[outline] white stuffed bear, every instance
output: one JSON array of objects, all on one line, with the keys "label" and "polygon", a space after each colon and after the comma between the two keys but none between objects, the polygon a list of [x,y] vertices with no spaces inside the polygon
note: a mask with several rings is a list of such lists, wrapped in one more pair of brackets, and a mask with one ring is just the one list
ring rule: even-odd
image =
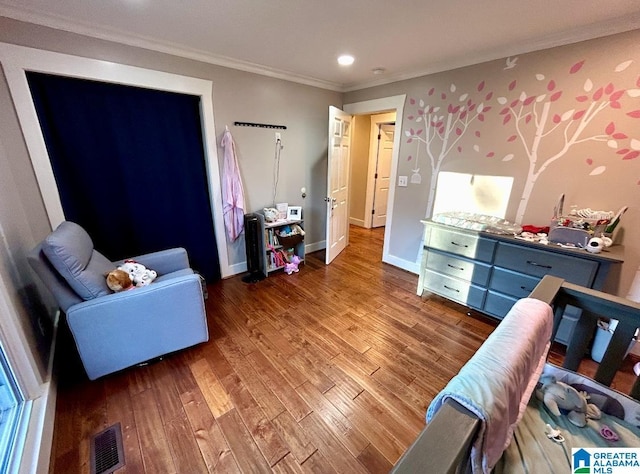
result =
[{"label": "white stuffed bear", "polygon": [[134,285],[137,287],[149,285],[157,276],[157,272],[153,270],[148,269],[143,265],[133,260],[125,260],[123,264],[117,268],[128,273]]}]

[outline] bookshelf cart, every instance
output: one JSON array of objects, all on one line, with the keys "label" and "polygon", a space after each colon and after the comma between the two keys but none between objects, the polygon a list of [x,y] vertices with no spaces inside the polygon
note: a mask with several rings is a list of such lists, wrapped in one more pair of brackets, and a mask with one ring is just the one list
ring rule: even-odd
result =
[{"label": "bookshelf cart", "polygon": [[299,220],[295,221],[291,220],[281,220],[274,222],[266,222],[263,214],[257,212],[263,234],[263,272],[265,276],[269,276],[269,273],[284,269],[284,265],[276,265],[274,253],[280,251],[287,251],[293,248],[293,254],[297,255],[300,259],[300,263],[304,262],[305,256],[305,247],[304,236],[297,242],[292,245],[288,245],[285,239],[279,239],[278,234],[285,226],[299,225],[304,230],[304,220]]}]

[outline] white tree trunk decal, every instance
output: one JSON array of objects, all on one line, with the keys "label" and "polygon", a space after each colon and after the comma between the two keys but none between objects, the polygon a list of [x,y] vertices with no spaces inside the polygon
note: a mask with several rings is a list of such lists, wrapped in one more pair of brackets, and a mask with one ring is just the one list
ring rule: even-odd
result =
[{"label": "white tree trunk decal", "polygon": [[[467,132],[474,121],[484,121],[486,113],[491,110],[491,106],[486,106],[482,103],[478,104],[469,97],[469,93],[464,93],[457,97],[457,102],[449,99],[447,92],[441,92],[439,105],[429,105],[423,100],[410,99],[410,105],[418,105],[415,114],[407,116],[407,120],[416,122],[416,128],[405,129],[405,134],[408,138],[407,143],[417,141],[415,164],[412,170],[415,176],[420,171],[419,160],[420,149],[422,144],[428,158],[431,172],[426,217],[430,216],[433,208],[438,174],[444,161],[453,149],[462,150],[458,143]],[[428,93],[430,100],[437,104],[437,96],[433,97],[436,89],[432,88]],[[482,92],[485,86],[484,81],[477,85],[478,92]],[[456,85],[452,83],[448,91],[452,94],[456,92]],[[485,101],[491,100],[493,94],[490,92],[485,95]],[[408,156],[408,161],[413,160],[412,156]],[[476,130],[476,137],[481,136]]]},{"label": "white tree trunk decal", "polygon": [[[552,79],[546,83],[546,91],[537,95],[530,95],[523,91],[514,101],[504,96],[497,98],[498,103],[504,107],[499,114],[503,116],[502,124],[506,126],[513,124],[516,133],[506,140],[510,142],[520,141],[529,163],[525,185],[515,218],[515,222],[522,222],[532,193],[538,178],[551,165],[565,156],[574,146],[587,142],[605,142],[626,160],[635,159],[640,155],[640,141],[629,138],[626,134],[616,131],[615,123],[611,122],[605,126],[602,134],[585,135],[585,131],[604,109],[621,109],[622,105],[620,101],[626,92],[629,97],[640,97],[640,89],[618,89],[611,83],[595,88],[591,80],[587,79],[583,87],[584,93],[574,98],[579,106],[558,112],[553,111],[564,91],[556,90],[556,82]],[[549,156],[541,156],[540,150],[543,143],[549,143],[549,137],[554,137],[555,143],[559,144],[558,149]],[[573,65],[568,74],[575,74],[582,68],[584,60]],[[601,174],[606,170],[606,166],[600,166],[591,171],[591,175]],[[616,67],[616,72],[621,72],[630,65],[630,60]],[[629,117],[640,118],[640,110],[635,110],[627,113]],[[509,92],[514,90],[517,84],[515,80],[508,85]],[[507,154],[502,161],[510,161],[515,155]],[[629,146],[618,149],[621,142],[627,142]],[[545,81],[544,75],[537,74],[538,81]],[[593,160],[588,158],[586,163],[592,166]]]},{"label": "white tree trunk decal", "polygon": [[[632,118],[640,118],[640,109],[625,112],[623,108],[628,100],[640,97],[640,77],[632,88],[616,88],[612,82],[597,86],[587,77],[573,104],[563,90],[559,90],[555,80],[547,80],[543,74],[536,74],[536,80],[544,89],[534,94],[516,91],[517,79],[508,84],[508,93],[496,99],[502,108],[499,113],[503,127],[513,127],[513,132],[506,138],[507,143],[520,143],[528,163],[523,190],[515,218],[515,222],[522,222],[530,199],[540,176],[557,161],[575,153],[570,153],[575,147],[590,142],[604,143],[624,160],[632,160],[640,156],[640,141],[620,131],[611,118],[619,111]],[[474,122],[483,122],[491,107],[486,105],[493,97],[493,92],[484,92],[485,81],[478,83],[475,100],[468,92],[453,98],[457,86],[451,84],[449,91],[436,94],[435,88],[430,89],[426,100],[410,98],[409,104],[417,108],[405,118],[416,123],[404,132],[408,143],[417,142],[413,172],[417,179],[411,182],[420,182],[420,152],[424,148],[431,170],[426,217],[430,217],[433,209],[438,175],[445,160],[454,149],[462,153],[461,138],[468,136]],[[606,165],[597,165],[591,157],[583,161],[592,168],[589,175],[595,176],[606,172]],[[481,131],[477,128],[472,136],[476,144],[465,138],[465,143],[472,143],[472,148],[476,153],[480,152]],[[569,76],[577,74],[584,66],[584,60],[574,64],[568,71]],[[629,60],[615,66],[614,73],[622,73],[634,62]],[[518,58],[507,58],[505,70],[514,69]],[[513,160],[516,155],[515,150],[502,158],[504,162]],[[495,156],[495,151],[490,151],[484,155],[490,159]],[[604,110],[608,110],[607,120],[602,119]],[[414,156],[408,156],[407,160],[412,161]],[[498,135],[494,127],[491,133]],[[601,127],[600,133],[593,132]]]}]

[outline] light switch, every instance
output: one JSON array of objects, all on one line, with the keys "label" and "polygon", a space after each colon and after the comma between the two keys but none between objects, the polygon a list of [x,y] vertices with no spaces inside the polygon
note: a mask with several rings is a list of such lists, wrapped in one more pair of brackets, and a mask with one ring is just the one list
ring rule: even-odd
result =
[{"label": "light switch", "polygon": [[406,176],[399,176],[398,179],[398,186],[403,187],[407,187],[408,181],[408,177]]}]

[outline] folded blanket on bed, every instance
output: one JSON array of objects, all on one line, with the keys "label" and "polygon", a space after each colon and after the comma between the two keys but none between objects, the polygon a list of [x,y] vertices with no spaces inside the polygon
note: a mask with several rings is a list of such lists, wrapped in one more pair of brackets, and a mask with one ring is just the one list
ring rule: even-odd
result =
[{"label": "folded blanket on bed", "polygon": [[427,411],[427,422],[429,422],[447,398],[452,398],[477,415],[482,421],[480,431],[471,451],[473,472],[490,472],[511,440],[513,430],[523,413],[544,366],[552,332],[553,314],[550,306],[538,300],[527,298],[518,301],[494,331],[462,369],[433,400]]}]

